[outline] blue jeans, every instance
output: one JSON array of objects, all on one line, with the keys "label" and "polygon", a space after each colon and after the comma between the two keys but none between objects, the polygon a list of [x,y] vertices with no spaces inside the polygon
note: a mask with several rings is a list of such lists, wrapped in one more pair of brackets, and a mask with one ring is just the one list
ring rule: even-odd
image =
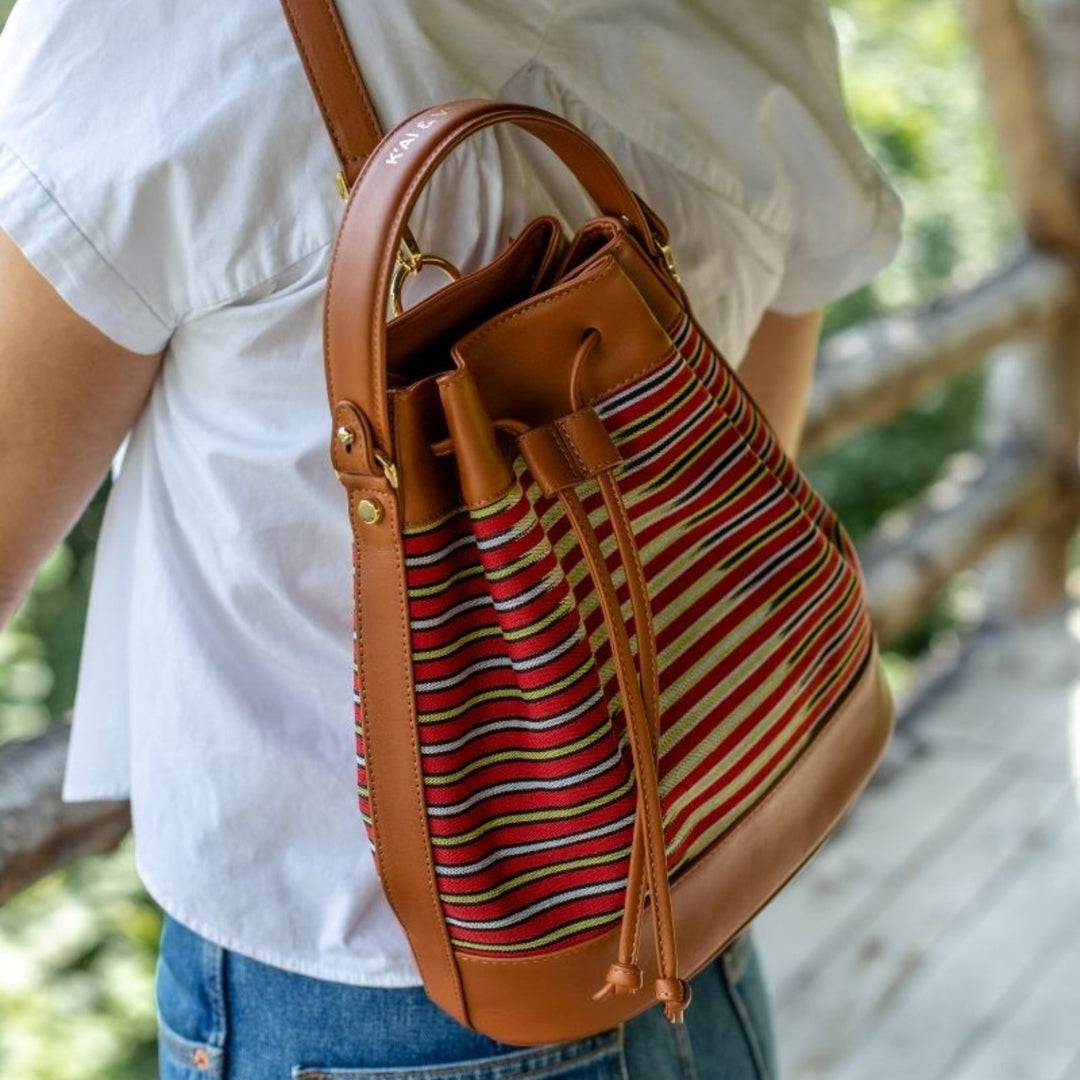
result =
[{"label": "blue jeans", "polygon": [[658,1006],[613,1030],[582,1040],[523,1049],[502,1044],[462,1026],[429,1001],[421,987],[394,989],[346,985],[294,974],[221,948],[166,916],[157,971],[160,1080],[497,1080],[772,1080],[776,1073],[769,1004],[754,943],[747,931],[693,979],[693,999],[682,1026],[669,1024]]}]

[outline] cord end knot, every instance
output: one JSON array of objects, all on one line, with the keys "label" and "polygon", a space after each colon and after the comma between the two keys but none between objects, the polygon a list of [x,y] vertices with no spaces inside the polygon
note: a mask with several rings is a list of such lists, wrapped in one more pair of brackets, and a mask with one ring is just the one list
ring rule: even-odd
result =
[{"label": "cord end knot", "polygon": [[628,964],[614,961],[609,967],[605,980],[605,985],[593,995],[593,1000],[600,1000],[612,994],[627,994],[636,993],[643,986],[643,975],[640,967],[635,964]]},{"label": "cord end knot", "polygon": [[690,1003],[691,999],[691,986],[686,980],[679,978],[661,978],[656,980],[654,987],[657,1000],[664,1003],[664,1015],[672,1023],[680,1024],[684,1022],[683,1013]]}]

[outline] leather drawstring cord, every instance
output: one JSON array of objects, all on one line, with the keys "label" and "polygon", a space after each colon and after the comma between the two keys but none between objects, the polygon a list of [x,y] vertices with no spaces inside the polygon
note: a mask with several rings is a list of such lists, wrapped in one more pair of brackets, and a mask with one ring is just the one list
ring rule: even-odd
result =
[{"label": "leather drawstring cord", "polygon": [[[597,590],[610,642],[629,736],[638,796],[625,903],[617,961],[610,965],[604,984],[593,996],[597,1000],[614,993],[635,993],[643,986],[643,974],[637,962],[640,926],[644,917],[645,883],[648,888],[659,975],[654,985],[655,997],[664,1003],[664,1014],[672,1023],[681,1023],[691,995],[690,983],[678,976],[678,963],[656,762],[656,746],[659,735],[659,686],[655,644],[645,582],[627,514],[615,482],[609,472],[600,472],[596,477],[628,581],[638,649],[637,669],[615,589],[594,530],[578,497],[571,489],[558,493],[581,545]],[[571,402],[574,410],[581,408],[579,385],[584,363],[599,342],[599,332],[589,331],[576,357],[571,371]]]}]

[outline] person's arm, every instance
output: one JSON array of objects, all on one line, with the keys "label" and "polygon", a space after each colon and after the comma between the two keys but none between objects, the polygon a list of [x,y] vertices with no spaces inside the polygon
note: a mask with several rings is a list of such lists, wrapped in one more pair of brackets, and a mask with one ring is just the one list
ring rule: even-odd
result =
[{"label": "person's arm", "polygon": [[141,411],[159,367],[161,356],[140,355],[122,348],[74,312],[20,252],[7,235],[0,230],[0,492],[4,492],[0,516],[0,627],[9,620],[40,564],[74,524],[105,475],[113,454]]},{"label": "person's arm", "polygon": [[823,310],[815,310],[791,317],[770,310],[764,314],[737,369],[740,378],[775,431],[782,446],[791,458],[795,458],[802,432],[813,374]]}]

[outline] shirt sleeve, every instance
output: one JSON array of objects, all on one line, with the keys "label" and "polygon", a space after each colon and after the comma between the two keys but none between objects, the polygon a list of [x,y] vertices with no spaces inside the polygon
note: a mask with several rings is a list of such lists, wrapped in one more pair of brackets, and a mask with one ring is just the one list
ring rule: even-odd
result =
[{"label": "shirt sleeve", "polygon": [[793,56],[779,65],[794,74],[790,83],[778,82],[762,99],[759,122],[763,135],[772,144],[784,175],[792,208],[784,271],[770,306],[781,313],[795,314],[831,303],[867,283],[894,258],[901,238],[902,203],[880,167],[865,148],[852,125],[843,95],[835,30],[823,5],[815,3],[803,5],[806,15],[799,32],[780,39],[785,52],[795,46],[803,62],[796,68]]},{"label": "shirt sleeve", "polygon": [[157,353],[181,324],[272,287],[278,274],[328,244],[340,203],[325,176],[333,176],[332,154],[278,4],[183,5],[157,0],[19,0],[0,38],[0,225],[71,307],[121,345],[139,353]]},{"label": "shirt sleeve", "polygon": [[0,142],[0,226],[30,262],[48,280],[69,306],[120,345],[136,353],[155,354],[165,345],[171,332],[167,321],[144,295],[116,269],[55,197],[47,185],[8,144]]},{"label": "shirt sleeve", "polygon": [[[642,192],[650,202],[699,220],[668,220],[674,235],[682,230],[689,246],[729,241],[720,231],[707,238],[709,222],[743,217],[755,245],[741,253],[774,267],[765,306],[792,315],[827,304],[866,283],[891,260],[899,244],[902,207],[894,190],[853,129],[842,93],[836,36],[825,6],[817,0],[725,0],[725,4],[705,4],[692,0],[666,0],[662,12],[654,0],[622,0],[615,20],[604,0],[568,0],[539,57],[557,81],[606,126],[622,134],[652,159],[667,165],[671,191],[656,171],[653,188]],[[693,188],[704,198],[687,198]],[[596,25],[607,18],[603,34]]]},{"label": "shirt sleeve", "polygon": [[[124,347],[139,353],[156,353],[168,340],[175,318],[159,281],[125,263],[122,253],[145,226],[137,204],[138,176],[114,168],[121,146],[137,144],[131,65],[115,63],[118,49],[93,6],[76,5],[69,0],[19,0],[0,37],[0,227],[74,310]],[[120,25],[113,31],[122,38]]]}]

